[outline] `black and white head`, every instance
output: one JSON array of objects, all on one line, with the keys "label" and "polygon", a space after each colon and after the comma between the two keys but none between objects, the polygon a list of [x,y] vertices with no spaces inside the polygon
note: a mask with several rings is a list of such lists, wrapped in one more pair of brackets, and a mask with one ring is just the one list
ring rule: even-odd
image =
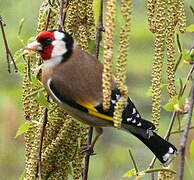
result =
[{"label": "black and white head", "polygon": [[70,57],[72,53],[73,47],[74,42],[72,36],[65,32],[57,30],[52,30],[48,31],[44,31],[40,33],[37,37],[35,41],[27,45],[27,49],[29,50],[33,50],[38,51],[44,61],[45,66],[54,66],[59,64],[65,61]]}]

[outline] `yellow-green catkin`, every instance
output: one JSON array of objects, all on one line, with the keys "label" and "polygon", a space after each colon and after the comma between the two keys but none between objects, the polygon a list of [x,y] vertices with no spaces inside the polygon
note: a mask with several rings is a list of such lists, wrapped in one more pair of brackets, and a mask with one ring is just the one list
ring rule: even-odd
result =
[{"label": "yellow-green catkin", "polygon": [[121,8],[121,14],[123,15],[124,21],[124,25],[121,27],[119,49],[119,54],[116,66],[116,79],[117,85],[121,93],[121,97],[117,103],[115,108],[114,117],[114,126],[117,127],[121,127],[122,116],[122,112],[125,106],[126,102],[128,98],[128,90],[125,84],[126,80],[127,66],[127,60],[129,49],[129,43],[131,27],[131,20],[132,8],[132,4],[131,0],[124,0],[120,3],[122,3]]},{"label": "yellow-green catkin", "polygon": [[[80,152],[81,145],[85,144],[87,135],[87,128],[81,124],[77,122],[62,109],[59,107],[50,99],[48,113],[46,129],[44,134],[42,151],[41,172],[41,179],[67,179],[67,177],[71,175],[74,179],[80,179],[82,171],[83,153]],[[44,93],[46,98],[46,92],[41,90],[43,88],[41,82],[36,78],[38,74],[37,70],[41,64],[40,57],[33,52],[28,52],[25,57],[26,60],[25,65],[25,69],[23,81],[23,93],[24,115],[26,121],[31,121],[32,125],[25,134],[26,152],[26,180],[35,180],[39,174],[37,174],[40,145],[41,129],[45,117],[44,116],[46,107],[39,104],[36,97],[40,92]],[[79,45],[83,48],[88,48],[88,40],[95,36],[93,31],[88,29],[90,25],[93,29],[94,22],[93,17],[93,12],[89,12],[91,9],[92,1],[90,0],[80,2],[78,9],[78,0],[72,0],[65,11],[67,13],[65,21],[68,23],[64,26],[64,30],[76,36]],[[60,5],[54,0],[52,6],[50,6],[47,0],[45,0],[40,7],[37,30],[38,33],[45,30],[58,29],[58,15],[60,11]],[[81,27],[77,27],[83,19],[85,24]],[[78,29],[81,33],[80,35],[76,35]],[[79,8],[83,8],[83,12],[79,12]],[[77,20],[78,15],[78,11],[80,16]]]},{"label": "yellow-green catkin", "polygon": [[[157,4],[155,1],[148,1],[148,19],[150,23],[150,29],[155,33],[154,52],[154,58],[152,70],[152,116],[153,122],[158,128],[160,118],[161,98],[161,75],[163,63],[164,56],[165,42],[165,18],[166,14],[165,7],[165,1],[161,0],[157,0]],[[152,10],[151,7],[155,7],[155,10]]]},{"label": "yellow-green catkin", "polygon": [[113,44],[115,28],[115,21],[116,5],[116,1],[114,0],[107,0],[107,2],[105,14],[105,26],[104,51],[104,62],[103,79],[102,77],[103,83],[103,108],[107,110],[108,109],[110,105],[111,93],[111,86],[112,72],[112,68],[113,50]]},{"label": "yellow-green catkin", "polygon": [[[161,180],[175,180],[175,174],[173,172],[169,171],[159,171],[158,176],[158,178],[156,179]],[[164,168],[166,169],[170,169],[170,166],[166,167]]]},{"label": "yellow-green catkin", "polygon": [[65,29],[68,33],[73,34],[73,35],[76,39],[77,42],[76,42],[78,46],[85,50],[88,50],[88,40],[94,40],[95,38],[95,30],[94,17],[92,9],[92,5],[93,1],[91,0],[81,0],[83,1],[75,0],[71,0],[69,3],[66,15],[65,25]]},{"label": "yellow-green catkin", "polygon": [[161,89],[162,73],[163,61],[166,57],[167,61],[168,91],[171,98],[176,96],[175,77],[175,62],[176,58],[175,39],[175,34],[178,29],[181,33],[185,31],[185,23],[186,21],[184,9],[184,1],[174,0],[165,0],[167,1],[159,0],[148,0],[148,22],[151,33],[152,31],[155,35],[154,50],[154,59],[152,71],[152,118],[154,123],[158,128],[160,118],[161,100]]}]

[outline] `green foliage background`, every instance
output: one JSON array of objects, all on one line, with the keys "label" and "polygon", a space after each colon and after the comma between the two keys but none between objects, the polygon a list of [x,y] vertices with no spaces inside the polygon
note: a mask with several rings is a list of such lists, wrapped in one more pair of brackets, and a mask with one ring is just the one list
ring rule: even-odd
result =
[{"label": "green foliage background", "polygon": [[[18,74],[9,74],[8,75],[2,36],[0,36],[0,121],[0,179],[5,180],[14,180],[19,178],[24,168],[24,140],[22,136],[15,139],[14,137],[19,126],[19,125],[23,123],[21,95],[22,77]],[[128,63],[128,76],[127,83],[130,96],[145,119],[151,119],[151,97],[147,97],[146,93],[151,85],[151,74],[153,54],[153,37],[148,29],[146,13],[146,1],[139,0],[134,2],[134,10],[132,22],[132,30]],[[152,158],[152,154],[142,143],[138,141],[132,136],[126,133],[116,129],[105,129],[104,134],[97,144],[95,150],[97,154],[91,158],[89,177],[93,180],[106,179],[116,180],[121,178],[126,171],[133,168],[128,152],[129,147],[132,151],[139,167],[142,170],[147,167]],[[22,39],[26,41],[31,37],[36,35],[36,25],[39,7],[42,1],[30,1],[22,0],[18,1],[4,0],[0,0],[0,14],[6,22],[5,30],[10,47],[13,52],[23,47],[17,36],[19,26],[19,22],[23,17],[25,20],[21,35]],[[160,134],[164,136],[171,114],[162,109],[162,114],[160,130]],[[189,49],[194,43],[194,37],[192,33],[185,33],[181,37],[182,47]],[[194,161],[190,159],[190,156],[188,155],[187,178],[189,179],[194,178],[192,170],[194,167]],[[188,19],[188,25],[194,22],[194,17],[188,8],[192,1],[193,0],[188,0],[186,4]],[[179,72],[178,76],[184,77],[188,71],[189,67],[183,67]],[[179,143],[179,135],[176,136],[172,135],[172,140],[177,146]],[[168,98],[166,90],[163,91],[163,104],[167,103]],[[117,14],[117,19],[118,23],[121,18]],[[193,135],[192,131],[188,145]],[[150,179],[150,177],[146,175],[145,179]],[[114,41],[116,46],[118,41]],[[164,84],[166,78],[164,76]]]}]

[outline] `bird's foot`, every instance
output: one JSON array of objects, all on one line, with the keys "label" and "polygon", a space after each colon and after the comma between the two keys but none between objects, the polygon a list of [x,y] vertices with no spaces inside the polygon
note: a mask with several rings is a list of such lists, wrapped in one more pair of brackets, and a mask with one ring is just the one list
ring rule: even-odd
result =
[{"label": "bird's foot", "polygon": [[86,155],[90,155],[88,156],[92,155],[96,155],[96,153],[94,153],[93,146],[91,145],[84,144],[86,145],[83,145],[81,149],[81,153],[84,153]]}]

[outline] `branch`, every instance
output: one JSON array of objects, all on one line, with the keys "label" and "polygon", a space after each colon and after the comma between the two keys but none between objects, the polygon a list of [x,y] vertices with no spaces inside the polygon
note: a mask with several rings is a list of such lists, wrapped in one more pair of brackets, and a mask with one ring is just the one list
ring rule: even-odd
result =
[{"label": "branch", "polygon": [[[83,172],[83,180],[87,180],[88,178],[89,163],[90,159],[90,153],[87,153],[85,157],[85,160]],[[90,127],[89,130],[87,140],[87,146],[88,148],[90,144],[91,146],[92,141],[93,129],[93,127]]]},{"label": "branch", "polygon": [[[6,54],[8,68],[8,72],[11,73],[10,63],[12,60],[12,62],[14,66],[15,72],[19,71],[18,70],[18,69],[15,62],[12,54],[9,48],[7,40],[4,29],[4,25],[5,27],[6,25],[3,21],[1,15],[0,17],[0,25],[2,33],[4,43]],[[10,60],[11,58],[11,61]]]},{"label": "branch", "polygon": [[[40,178],[38,179],[41,180],[42,178],[42,174],[41,176],[42,168],[42,154],[43,140],[46,128],[46,125],[48,121],[48,108],[45,108],[44,115],[44,117],[41,129],[40,144],[38,158],[37,166],[37,170],[36,177]],[[49,101],[49,97],[47,94],[47,101]]]},{"label": "branch", "polygon": [[61,0],[60,3],[60,8],[59,21],[59,30],[63,30],[64,32],[64,15],[63,11],[65,2],[63,1],[65,0]]},{"label": "branch", "polygon": [[[99,19],[98,26],[96,34],[96,56],[98,59],[99,55],[100,43],[102,39],[103,23],[103,0],[101,0],[101,5]],[[83,176],[83,180],[87,180],[88,178],[89,163],[90,157],[90,153],[87,153],[85,158],[84,167]],[[94,127],[90,127],[88,134],[87,141],[87,147],[89,147],[90,146],[92,142],[93,128]]]},{"label": "branch", "polygon": [[188,111],[188,116],[185,129],[183,133],[183,135],[181,139],[180,145],[179,152],[181,156],[180,165],[180,171],[179,180],[183,180],[184,175],[185,159],[185,150],[188,137],[190,125],[191,123],[193,110],[194,104],[194,81],[192,87],[191,98],[190,103]]},{"label": "branch", "polygon": [[[171,135],[176,134],[178,134],[184,132],[185,129],[181,129],[183,130],[178,130],[171,132]],[[194,129],[194,126],[191,126],[189,129],[189,130]]]},{"label": "branch", "polygon": [[102,39],[102,32],[104,32],[103,21],[103,0],[101,0],[101,6],[100,4],[101,8],[100,6],[100,12],[98,24],[96,36],[96,57],[98,58],[99,57],[100,43]]},{"label": "branch", "polygon": [[129,150],[129,154],[131,158],[132,162],[136,172],[136,175],[138,175],[138,171],[139,173],[137,165],[134,158],[130,149]]}]

